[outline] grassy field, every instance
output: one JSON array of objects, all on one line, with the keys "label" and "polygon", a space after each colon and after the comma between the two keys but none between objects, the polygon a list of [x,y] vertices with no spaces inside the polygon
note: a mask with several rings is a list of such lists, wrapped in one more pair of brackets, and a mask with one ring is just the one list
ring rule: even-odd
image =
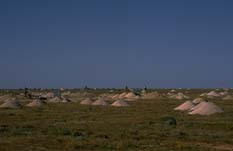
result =
[{"label": "grassy field", "polygon": [[[212,100],[226,111],[222,114],[217,114],[209,116],[191,116],[181,112],[175,111],[172,109],[184,101],[164,99],[154,99],[152,100],[139,100],[135,102],[130,102],[131,106],[124,108],[119,108],[108,106],[86,106],[75,103],[67,103],[49,104],[41,108],[36,109],[32,109],[24,107],[20,109],[0,109],[0,151],[48,151],[71,151],[75,150],[80,151],[107,151],[111,150],[126,151],[198,151],[233,150],[233,101]],[[175,118],[177,123],[176,125],[168,123],[169,116]]]}]

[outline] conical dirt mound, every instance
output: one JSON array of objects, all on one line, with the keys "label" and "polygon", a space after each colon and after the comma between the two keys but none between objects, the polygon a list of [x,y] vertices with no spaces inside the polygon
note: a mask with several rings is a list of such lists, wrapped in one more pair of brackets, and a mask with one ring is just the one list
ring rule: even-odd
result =
[{"label": "conical dirt mound", "polygon": [[208,102],[205,101],[201,102],[189,110],[191,111],[195,110],[201,106],[202,106]]},{"label": "conical dirt mound", "polygon": [[197,104],[204,101],[204,99],[199,97],[199,98],[194,99],[192,102],[196,104]]},{"label": "conical dirt mound", "polygon": [[124,98],[125,98],[125,97],[127,94],[127,92],[124,92],[118,95],[118,97],[119,99]]},{"label": "conical dirt mound", "polygon": [[122,100],[118,100],[116,101],[113,103],[112,102],[112,106],[119,107],[126,107],[130,105],[126,102]]},{"label": "conical dirt mound", "polygon": [[30,107],[41,107],[46,104],[44,101],[40,100],[33,100],[33,101],[25,106]]},{"label": "conical dirt mound", "polygon": [[94,105],[100,105],[105,106],[109,104],[104,100],[102,99],[99,99],[95,101],[91,104]]},{"label": "conical dirt mound", "polygon": [[188,113],[191,115],[195,114],[204,115],[210,115],[216,113],[222,113],[223,111],[222,109],[213,103],[211,102],[207,102],[201,105],[197,108],[190,112]]},{"label": "conical dirt mound", "polygon": [[66,98],[62,98],[61,102],[63,103],[67,103],[72,102],[70,100]]},{"label": "conical dirt mound", "polygon": [[90,105],[94,102],[89,98],[85,99],[80,102],[80,104],[85,105]]},{"label": "conical dirt mound", "polygon": [[48,100],[49,103],[57,103],[62,101],[59,97],[55,97],[53,98]]},{"label": "conical dirt mound", "polygon": [[14,109],[19,108],[21,107],[20,102],[19,100],[14,99],[12,100],[7,101],[0,106],[0,108],[16,108]]},{"label": "conical dirt mound", "polygon": [[214,97],[219,97],[220,96],[217,92],[213,91],[212,91],[208,93],[207,92],[207,96]]},{"label": "conical dirt mound", "polygon": [[2,103],[8,100],[12,99],[13,98],[9,95],[2,95],[4,96],[0,96],[0,103]]},{"label": "conical dirt mound", "polygon": [[179,106],[174,109],[175,110],[185,111],[190,109],[194,107],[194,105],[191,101],[187,101],[185,102]]}]

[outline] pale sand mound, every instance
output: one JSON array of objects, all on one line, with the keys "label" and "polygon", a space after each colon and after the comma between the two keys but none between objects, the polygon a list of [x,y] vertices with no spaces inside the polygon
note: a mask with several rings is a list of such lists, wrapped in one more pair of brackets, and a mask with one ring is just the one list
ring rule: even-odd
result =
[{"label": "pale sand mound", "polygon": [[114,95],[110,98],[115,100],[122,99],[126,99],[128,101],[135,101],[135,100],[140,98],[140,96],[135,94],[134,92],[130,92],[126,93],[128,92],[122,92],[124,93]]},{"label": "pale sand mound", "polygon": [[212,91],[208,93],[207,92],[207,96],[219,97],[221,95],[215,92],[216,91]]},{"label": "pale sand mound", "polygon": [[54,97],[54,93],[50,92],[49,91],[46,95],[46,98],[53,98]]},{"label": "pale sand mound", "polygon": [[174,96],[174,100],[175,99],[181,100],[186,99],[182,96],[176,95],[178,96]]},{"label": "pale sand mound", "polygon": [[44,101],[40,100],[33,100],[33,101],[25,106],[30,107],[41,107],[46,104]]},{"label": "pale sand mound", "polygon": [[112,99],[113,95],[108,93],[104,93],[100,95],[99,94],[99,98],[110,99]]},{"label": "pale sand mound", "polygon": [[72,101],[66,98],[62,98],[61,102],[64,103],[68,103]]},{"label": "pale sand mound", "polygon": [[227,96],[222,99],[224,100],[233,100],[233,96],[229,95],[227,95]]},{"label": "pale sand mound", "polygon": [[224,96],[228,95],[228,92],[224,91],[226,92],[222,92],[218,93],[222,96]]},{"label": "pale sand mound", "polygon": [[0,108],[16,108],[14,109],[19,108],[21,107],[20,102],[19,100],[13,99],[11,100],[9,100],[4,103],[0,106]]},{"label": "pale sand mound", "polygon": [[178,93],[177,95],[184,98],[184,99],[188,99],[190,98],[182,93]]},{"label": "pale sand mound", "polygon": [[65,92],[64,91],[61,95],[61,96],[66,97],[71,95],[71,92],[69,91]]},{"label": "pale sand mound", "polygon": [[141,96],[134,94],[136,93],[130,92],[128,93],[123,97],[130,100],[132,99],[133,100],[141,98],[139,97]]},{"label": "pale sand mound", "polygon": [[195,110],[201,106],[207,103],[208,102],[205,101],[201,102],[189,110],[191,111]]},{"label": "pale sand mound", "polygon": [[120,94],[116,94],[112,96],[111,99],[115,100],[118,99]]},{"label": "pale sand mound", "polygon": [[62,101],[59,97],[55,97],[50,99],[46,102],[53,103],[57,103]]},{"label": "pale sand mound", "polygon": [[120,98],[124,98],[125,96],[126,94],[127,96],[127,92],[124,92],[118,95],[119,100]]},{"label": "pale sand mound", "polygon": [[216,113],[222,113],[223,111],[222,109],[213,103],[211,102],[207,102],[205,103],[194,110],[188,113],[188,114],[193,115],[193,114],[206,115],[210,115]]},{"label": "pale sand mound", "polygon": [[186,99],[190,98],[182,93],[177,93],[179,94],[174,94],[167,96],[171,99],[177,99],[180,100]]},{"label": "pale sand mound", "polygon": [[160,94],[156,91],[148,93],[146,93],[144,94],[143,98],[146,99],[151,99],[160,97]]},{"label": "pale sand mound", "polygon": [[204,99],[199,97],[195,99],[192,101],[192,102],[196,104],[197,104],[204,101]]},{"label": "pale sand mound", "polygon": [[175,110],[185,111],[190,109],[194,107],[194,105],[191,101],[187,101],[185,102],[174,109]]},{"label": "pale sand mound", "polygon": [[90,105],[101,105],[105,106],[109,104],[104,100],[103,99],[99,99],[95,101]]},{"label": "pale sand mound", "polygon": [[118,100],[116,101],[110,105],[117,107],[125,107],[129,106],[129,104],[123,100]]},{"label": "pale sand mound", "polygon": [[175,94],[169,92],[168,91],[167,96],[171,96]]},{"label": "pale sand mound", "polygon": [[93,102],[93,100],[89,98],[85,99],[80,102],[80,104],[85,105],[91,105]]},{"label": "pale sand mound", "polygon": [[11,99],[13,98],[9,95],[2,95],[4,96],[0,96],[0,103],[2,103],[6,101],[7,100]]},{"label": "pale sand mound", "polygon": [[124,97],[127,98],[133,98],[137,96],[132,92],[127,93]]},{"label": "pale sand mound", "polygon": [[207,95],[207,94],[208,93],[204,93],[199,96],[203,97]]},{"label": "pale sand mound", "polygon": [[177,91],[173,89],[174,90],[169,91],[173,93]]}]

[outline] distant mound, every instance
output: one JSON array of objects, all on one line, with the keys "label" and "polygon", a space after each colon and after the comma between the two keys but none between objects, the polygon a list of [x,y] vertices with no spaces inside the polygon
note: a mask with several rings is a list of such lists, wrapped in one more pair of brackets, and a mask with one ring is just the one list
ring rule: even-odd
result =
[{"label": "distant mound", "polygon": [[187,101],[185,102],[174,109],[174,110],[178,110],[183,111],[189,110],[194,107],[194,103],[193,105],[192,101]]},{"label": "distant mound", "polygon": [[208,102],[205,101],[201,102],[189,110],[191,111],[195,110],[201,106],[202,106]]},{"label": "distant mound", "polygon": [[224,100],[233,100],[233,96],[229,95],[227,95],[227,96],[222,99]]},{"label": "distant mound", "polygon": [[125,97],[127,94],[127,92],[124,92],[120,94],[116,97],[120,99],[122,98],[126,98]]},{"label": "distant mound", "polygon": [[50,99],[46,102],[51,103],[57,103],[62,101],[59,97],[55,97]]},{"label": "distant mound", "polygon": [[201,102],[206,101],[202,98],[198,97],[199,98],[194,99],[192,102],[196,104],[200,103]]},{"label": "distant mound", "polygon": [[160,97],[160,95],[157,91],[153,91],[155,92],[146,93],[143,95],[143,99],[151,99]]},{"label": "distant mound", "polygon": [[211,97],[219,97],[221,95],[217,93],[218,92],[212,91],[206,94],[208,95],[206,96]]},{"label": "distant mound", "polygon": [[33,100],[33,101],[25,106],[30,107],[41,107],[46,104],[44,101],[40,100]]},{"label": "distant mound", "polygon": [[129,106],[129,104],[123,100],[118,100],[116,101],[110,105],[117,107],[125,107]]},{"label": "distant mound", "polygon": [[93,102],[93,100],[89,98],[85,99],[80,102],[80,104],[85,105],[91,105]]},{"label": "distant mound", "polygon": [[204,115],[210,115],[216,113],[222,113],[223,111],[222,109],[213,103],[211,102],[207,102],[205,103],[204,103],[200,105],[194,109],[192,109],[194,110],[188,113],[191,115],[195,114]]},{"label": "distant mound", "polygon": [[16,109],[21,107],[20,101],[16,99],[11,99],[13,100],[9,100],[7,101],[1,105],[0,104],[0,108],[12,108]]},{"label": "distant mound", "polygon": [[190,98],[182,93],[174,94],[168,93],[168,97],[171,99],[183,100],[184,99],[188,99]]},{"label": "distant mound", "polygon": [[105,106],[109,104],[104,100],[103,99],[99,99],[95,101],[90,105],[95,105],[96,106],[100,105]]},{"label": "distant mound", "polygon": [[140,97],[133,92],[130,92],[128,93],[123,97],[130,99],[138,99]]},{"label": "distant mound", "polygon": [[122,92],[124,93],[114,95],[110,98],[114,100],[123,99],[127,99],[127,101],[133,101],[140,98],[141,97],[133,92]]},{"label": "distant mound", "polygon": [[13,98],[9,95],[2,95],[4,96],[0,96],[0,103],[2,103],[8,100],[12,99]]}]

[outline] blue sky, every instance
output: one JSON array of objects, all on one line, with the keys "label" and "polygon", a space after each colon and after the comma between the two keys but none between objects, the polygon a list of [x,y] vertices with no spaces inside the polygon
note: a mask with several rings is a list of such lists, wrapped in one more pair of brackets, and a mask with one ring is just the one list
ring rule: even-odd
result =
[{"label": "blue sky", "polygon": [[0,88],[41,87],[57,88],[62,87],[70,88],[87,86],[92,87],[123,87],[127,85],[131,87],[144,87],[144,85],[155,88],[178,87],[233,87],[233,1],[229,0],[160,0],[71,0],[39,0],[0,0],[0,7]]}]

